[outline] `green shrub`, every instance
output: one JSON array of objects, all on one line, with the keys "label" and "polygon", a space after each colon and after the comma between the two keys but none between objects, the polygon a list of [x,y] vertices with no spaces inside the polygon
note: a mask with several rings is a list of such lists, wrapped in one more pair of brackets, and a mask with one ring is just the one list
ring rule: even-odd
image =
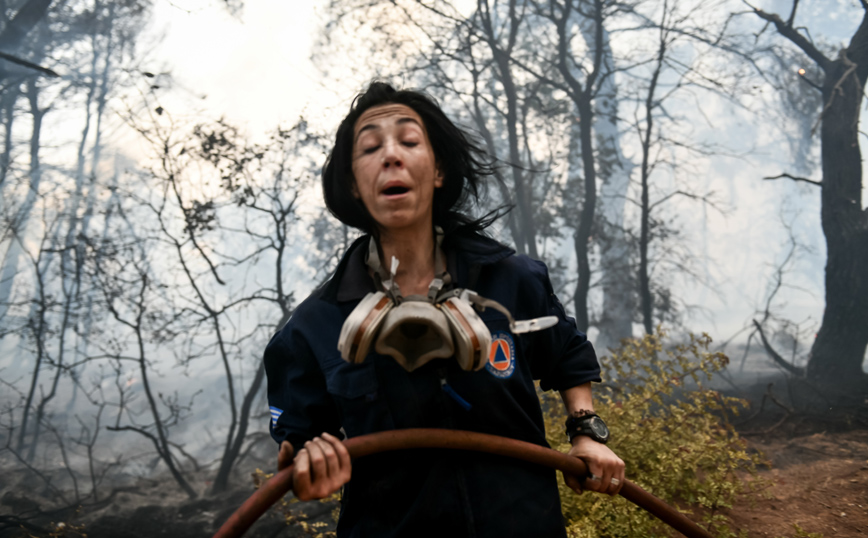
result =
[{"label": "green shrub", "polygon": [[[746,403],[703,387],[703,381],[707,381],[729,361],[724,354],[707,351],[711,340],[707,335],[691,336],[689,342],[667,349],[662,343],[665,332],[637,340],[627,341],[610,356],[600,358],[605,383],[595,386],[595,409],[607,422],[611,431],[610,447],[626,462],[628,478],[667,503],[678,506],[713,534],[722,537],[737,536],[722,509],[731,507],[736,499],[757,490],[763,483],[756,475],[756,466],[761,463],[757,455],[750,454],[726,417],[737,413]],[[677,534],[654,517],[622,498],[588,493],[576,496],[560,479],[562,505],[570,537],[593,538],[672,536]],[[548,439],[553,448],[566,452],[569,447],[564,436],[563,409],[555,394],[547,394],[549,414],[546,418]],[[742,480],[740,473],[746,472],[750,480]]]}]

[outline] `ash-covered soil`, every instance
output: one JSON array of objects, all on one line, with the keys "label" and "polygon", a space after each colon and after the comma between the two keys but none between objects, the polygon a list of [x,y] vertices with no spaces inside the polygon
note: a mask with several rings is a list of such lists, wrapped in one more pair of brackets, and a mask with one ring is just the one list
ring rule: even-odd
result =
[{"label": "ash-covered soil", "polygon": [[771,482],[770,487],[756,501],[738,503],[730,512],[735,528],[747,531],[749,538],[796,536],[795,524],[807,533],[817,533],[827,537],[855,538],[868,536],[868,430],[854,430],[834,433],[824,432],[787,438],[773,435],[748,437],[749,445],[759,450],[769,459],[770,467],[759,474]]},{"label": "ash-covered soil", "polygon": [[[0,498],[0,538],[47,537],[132,538],[170,537],[175,538],[208,538],[255,490],[253,478],[249,473],[246,482],[239,477],[227,493],[208,495],[209,483],[201,482],[201,496],[191,500],[168,476],[157,479],[139,478],[135,483],[107,491],[95,502],[91,499],[59,509],[50,489],[39,485],[39,480],[27,472],[6,470],[3,474],[2,494]],[[245,536],[256,538],[282,538],[315,536],[334,530],[334,514],[338,507],[338,501],[316,502],[296,502],[289,496],[261,518]]]}]

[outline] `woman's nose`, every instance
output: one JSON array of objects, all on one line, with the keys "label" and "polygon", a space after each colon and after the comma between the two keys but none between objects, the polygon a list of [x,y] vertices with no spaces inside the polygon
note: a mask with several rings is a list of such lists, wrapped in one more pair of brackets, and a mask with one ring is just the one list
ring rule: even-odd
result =
[{"label": "woman's nose", "polygon": [[384,148],[382,164],[385,169],[393,166],[398,167],[402,167],[402,161],[398,149],[398,144],[392,140],[384,144]]}]

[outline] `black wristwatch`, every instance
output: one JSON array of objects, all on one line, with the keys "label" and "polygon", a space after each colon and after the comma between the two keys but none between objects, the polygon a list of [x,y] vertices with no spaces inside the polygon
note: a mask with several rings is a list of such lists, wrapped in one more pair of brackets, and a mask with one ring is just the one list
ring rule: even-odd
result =
[{"label": "black wristwatch", "polygon": [[600,443],[604,444],[609,440],[610,432],[604,420],[595,414],[586,414],[581,416],[570,416],[566,421],[566,433],[570,442],[572,441],[575,436],[582,435],[587,436]]}]

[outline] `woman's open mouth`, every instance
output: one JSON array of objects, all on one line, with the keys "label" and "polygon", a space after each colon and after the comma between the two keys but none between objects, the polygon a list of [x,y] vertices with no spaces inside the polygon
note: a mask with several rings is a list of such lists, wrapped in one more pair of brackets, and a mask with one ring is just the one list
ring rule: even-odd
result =
[{"label": "woman's open mouth", "polygon": [[410,189],[408,187],[397,185],[391,186],[383,190],[382,194],[386,196],[399,196],[409,192]]}]

